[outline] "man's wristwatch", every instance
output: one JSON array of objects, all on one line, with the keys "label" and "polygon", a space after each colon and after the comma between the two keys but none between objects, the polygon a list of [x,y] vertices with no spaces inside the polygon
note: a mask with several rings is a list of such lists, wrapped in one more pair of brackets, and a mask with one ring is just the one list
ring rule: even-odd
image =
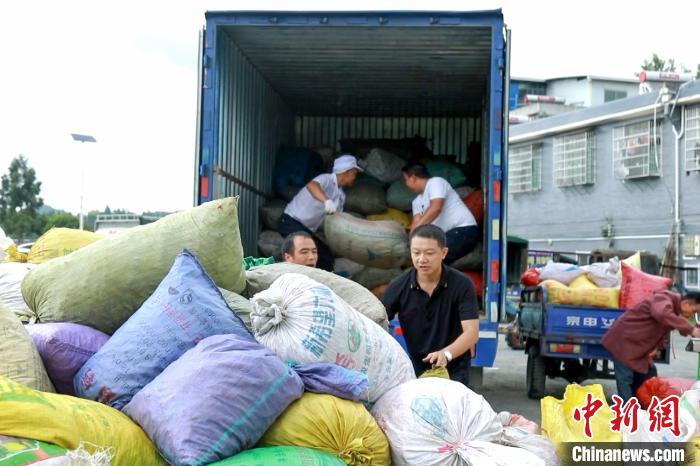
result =
[{"label": "man's wristwatch", "polygon": [[443,353],[448,363],[452,361],[453,357],[451,353],[452,352],[447,351],[443,351]]}]

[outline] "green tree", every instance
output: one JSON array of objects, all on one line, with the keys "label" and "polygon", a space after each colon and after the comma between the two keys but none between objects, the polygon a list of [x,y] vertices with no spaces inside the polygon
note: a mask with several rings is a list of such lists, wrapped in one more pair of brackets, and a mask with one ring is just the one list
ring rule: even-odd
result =
[{"label": "green tree", "polygon": [[643,64],[642,69],[646,71],[656,71],[675,72],[676,68],[675,59],[669,59],[667,60],[660,58],[655,52],[650,60],[645,59]]},{"label": "green tree", "polygon": [[39,196],[42,184],[36,178],[35,170],[29,166],[26,158],[20,155],[11,162],[8,172],[0,178],[0,223],[7,234],[19,241],[33,237],[41,232],[43,228],[44,220],[37,211],[43,204],[43,199]]},{"label": "green tree", "polygon": [[77,229],[79,226],[79,218],[76,216],[68,212],[60,212],[47,216],[44,228],[44,232],[54,227],[60,227]]}]

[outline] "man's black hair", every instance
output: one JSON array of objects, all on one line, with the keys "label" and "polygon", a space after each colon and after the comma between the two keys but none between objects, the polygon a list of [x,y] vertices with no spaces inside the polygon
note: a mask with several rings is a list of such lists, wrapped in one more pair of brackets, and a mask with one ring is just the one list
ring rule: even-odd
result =
[{"label": "man's black hair", "polygon": [[430,176],[427,167],[423,164],[419,162],[409,162],[402,168],[402,172],[408,176],[414,176],[425,179],[430,178]]},{"label": "man's black hair", "polygon": [[282,257],[285,254],[294,255],[294,240],[296,237],[311,238],[313,241],[313,236],[307,232],[303,231],[298,231],[290,234],[285,237],[282,244],[281,249]]},{"label": "man's black hair", "polygon": [[696,303],[696,304],[700,304],[700,292],[696,291],[688,291],[683,294],[682,300],[690,300]]},{"label": "man's black hair", "polygon": [[409,237],[409,245],[413,238],[417,237],[436,240],[440,248],[444,248],[446,245],[446,236],[444,231],[440,228],[434,225],[430,224],[426,224],[418,227],[412,231]]}]

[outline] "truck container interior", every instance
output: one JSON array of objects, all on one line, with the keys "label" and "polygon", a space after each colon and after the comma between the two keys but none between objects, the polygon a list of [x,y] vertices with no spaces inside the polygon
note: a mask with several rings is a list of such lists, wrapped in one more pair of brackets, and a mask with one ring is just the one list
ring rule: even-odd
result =
[{"label": "truck container interior", "polygon": [[[402,139],[417,136],[424,138],[431,153],[463,164],[471,187],[487,190],[490,184],[485,183],[488,143],[488,115],[493,31],[490,26],[388,27],[353,25],[325,27],[317,25],[268,25],[219,25],[216,29],[216,76],[206,76],[207,66],[204,61],[204,87],[211,86],[215,89],[217,115],[212,118],[216,125],[218,146],[212,148],[216,165],[263,193],[271,193],[275,155],[281,145],[313,146],[330,145],[339,151],[341,139]],[[262,227],[258,211],[267,199],[247,188],[222,176],[213,175],[209,183],[213,198],[241,195],[239,211],[243,244],[246,255],[257,254],[256,239]]]}]

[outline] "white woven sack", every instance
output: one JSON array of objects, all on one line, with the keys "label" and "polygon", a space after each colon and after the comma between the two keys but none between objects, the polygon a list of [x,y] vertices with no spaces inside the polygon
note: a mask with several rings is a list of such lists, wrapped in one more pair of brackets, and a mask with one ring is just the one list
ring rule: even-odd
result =
[{"label": "white woven sack", "polygon": [[300,364],[320,362],[336,363],[346,368],[359,371],[367,375],[370,384],[365,402],[373,403],[394,386],[415,379],[413,367],[408,357],[396,340],[378,325],[354,309],[327,287],[301,274],[288,273],[277,278],[268,289],[253,296],[251,302],[253,309],[251,316],[253,331],[257,340],[275,352],[284,361],[291,360]]}]

